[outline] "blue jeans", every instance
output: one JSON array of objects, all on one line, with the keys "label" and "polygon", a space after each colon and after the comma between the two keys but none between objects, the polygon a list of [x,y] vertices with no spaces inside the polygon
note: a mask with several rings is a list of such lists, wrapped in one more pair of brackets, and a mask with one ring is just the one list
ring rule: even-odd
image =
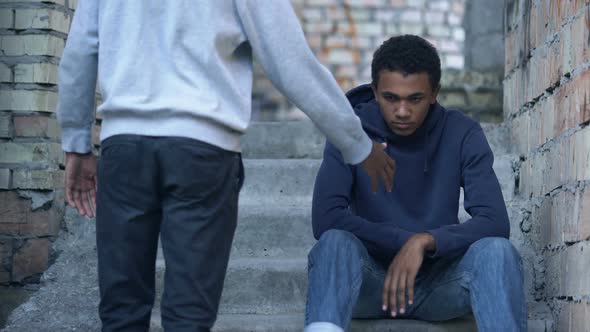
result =
[{"label": "blue jeans", "polygon": [[[527,331],[527,313],[523,287],[523,277],[521,259],[517,251],[506,238],[484,238],[472,244],[463,256],[433,260],[426,259],[416,278],[414,304],[406,308],[406,313],[396,317],[428,321],[442,321],[460,317],[470,313],[474,314],[479,331]],[[306,326],[315,322],[330,322],[347,331],[352,318],[391,318],[387,312],[382,311],[382,291],[385,277],[388,266],[383,266],[370,256],[361,241],[348,231],[330,230],[323,234],[309,254],[308,271],[308,289],[305,322]]]}]

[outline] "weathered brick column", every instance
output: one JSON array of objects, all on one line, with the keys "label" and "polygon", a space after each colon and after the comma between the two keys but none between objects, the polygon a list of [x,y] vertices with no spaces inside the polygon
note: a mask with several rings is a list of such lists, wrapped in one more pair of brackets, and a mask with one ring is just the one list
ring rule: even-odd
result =
[{"label": "weathered brick column", "polygon": [[536,300],[549,303],[557,331],[590,331],[590,126],[590,0],[564,1],[551,0],[529,1],[508,0],[506,4],[506,66],[504,90],[504,118],[511,128],[513,143],[521,157],[519,192],[529,203],[528,211],[529,217],[513,229],[513,236],[521,238],[529,248],[529,253],[536,256],[534,267],[534,295]]},{"label": "weathered brick column", "polygon": [[52,256],[52,243],[58,235],[64,212],[63,194],[64,180],[63,164],[64,158],[60,145],[60,132],[55,117],[57,97],[57,68],[64,46],[76,0],[33,1],[18,1],[0,0],[0,284],[12,283],[35,282],[48,266]]}]

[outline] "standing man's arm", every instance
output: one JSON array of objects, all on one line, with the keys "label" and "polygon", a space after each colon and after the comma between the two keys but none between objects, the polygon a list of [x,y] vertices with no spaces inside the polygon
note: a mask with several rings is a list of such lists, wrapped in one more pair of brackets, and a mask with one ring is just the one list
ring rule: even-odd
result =
[{"label": "standing man's arm", "polygon": [[389,192],[393,186],[393,162],[376,143],[372,143],[361,127],[360,119],[356,116],[344,94],[330,73],[318,61],[310,49],[302,31],[298,20],[288,0],[240,0],[235,2],[242,24],[254,53],[273,84],[310,117],[317,126],[340,151],[345,162],[351,164],[363,163],[363,167],[373,179],[373,190],[377,192],[377,181],[380,176]]},{"label": "standing man's arm", "polygon": [[57,110],[57,118],[62,130],[62,146],[66,154],[66,196],[69,204],[77,208],[80,213],[92,218],[94,215],[96,195],[96,159],[91,150],[91,131],[94,120],[95,98],[98,64],[98,2],[93,0],[79,0],[59,68],[59,98]]}]

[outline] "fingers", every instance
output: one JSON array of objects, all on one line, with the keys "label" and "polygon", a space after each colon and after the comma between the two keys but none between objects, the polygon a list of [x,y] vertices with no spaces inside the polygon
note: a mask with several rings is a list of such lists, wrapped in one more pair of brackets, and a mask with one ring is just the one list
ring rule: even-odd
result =
[{"label": "fingers", "polygon": [[73,204],[74,202],[73,206],[77,209],[80,214],[85,215],[85,212],[84,207],[81,201],[81,194],[79,190],[73,190],[72,192]]},{"label": "fingers", "polygon": [[386,167],[381,173],[381,177],[387,191],[390,192],[392,191],[393,183],[393,178],[394,174],[392,169],[388,167]]},{"label": "fingers", "polygon": [[399,309],[399,313],[401,314],[405,314],[406,310],[406,283],[407,273],[401,273],[399,279],[399,283],[397,289],[397,298]]},{"label": "fingers", "polygon": [[392,276],[391,270],[392,271],[391,267],[390,267],[386,275],[386,277],[384,283],[382,294],[382,310],[385,311],[387,310],[389,301],[389,293]]},{"label": "fingers", "polygon": [[93,189],[89,191],[89,197],[91,205],[92,210],[94,213],[95,215],[96,211],[96,191],[97,190]]},{"label": "fingers", "polygon": [[[395,172],[395,162],[383,149],[383,154],[385,167],[382,169],[384,170],[381,174],[382,180],[384,184],[387,191],[390,193],[393,187]],[[384,144],[384,149],[387,147],[386,143],[382,143]]]},{"label": "fingers", "polygon": [[389,295],[389,305],[390,313],[392,317],[396,317],[397,313],[397,296],[398,290],[399,274],[395,268],[393,271],[393,275],[390,286]]},{"label": "fingers", "polygon": [[66,197],[67,201],[70,206],[75,207],[75,204],[73,198],[73,193],[72,188],[70,188],[66,186]]},{"label": "fingers", "polygon": [[407,283],[408,299],[408,304],[409,306],[413,305],[414,301],[414,288],[416,273],[412,273],[408,275]]},{"label": "fingers", "polygon": [[392,170],[394,175],[395,175],[396,169],[396,164],[395,160],[388,156],[387,156],[386,160],[387,160],[388,167]]},{"label": "fingers", "polygon": [[81,192],[80,198],[81,196],[81,202],[84,209],[86,213],[85,215],[90,218],[93,218],[93,210],[91,207],[91,199],[89,193],[90,192]]},{"label": "fingers", "polygon": [[391,192],[393,185],[393,178],[395,174],[395,162],[387,154],[385,150],[388,144],[384,143],[378,144],[380,143],[373,142],[373,147],[369,156],[363,163],[363,167],[371,179],[371,184],[373,193],[377,193],[379,189],[379,182],[383,182],[385,189],[389,192]]}]

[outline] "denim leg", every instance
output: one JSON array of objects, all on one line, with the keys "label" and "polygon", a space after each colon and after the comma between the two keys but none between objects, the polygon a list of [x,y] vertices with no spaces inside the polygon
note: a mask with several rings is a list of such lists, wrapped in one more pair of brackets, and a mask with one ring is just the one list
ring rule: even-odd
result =
[{"label": "denim leg", "polygon": [[472,271],[470,286],[472,309],[477,322],[479,331],[527,331],[527,311],[523,285],[523,275],[521,258],[514,246],[505,238],[485,238],[474,243],[464,256],[461,265],[470,266]]},{"label": "denim leg", "polygon": [[136,332],[149,330],[150,317],[155,295],[155,266],[158,236],[162,212],[160,202],[158,182],[159,172],[151,138],[131,135],[117,135],[105,140],[102,145],[98,171],[97,211],[96,228],[98,263],[98,277],[100,292],[99,312],[103,332],[128,331]]},{"label": "denim leg", "polygon": [[409,317],[422,320],[435,321],[446,320],[458,317],[472,311],[476,319],[479,331],[526,331],[527,323],[526,303],[524,296],[522,266],[519,254],[510,242],[503,238],[484,238],[472,244],[463,256],[451,259],[441,259],[425,272],[427,276],[419,287],[423,289],[419,301],[409,313]]},{"label": "denim leg", "polygon": [[[361,241],[349,232],[338,230],[329,230],[324,233],[311,251],[308,258],[308,284],[305,325],[318,322],[329,322],[347,330],[353,315],[353,307],[355,317],[374,318],[383,317],[379,300],[373,303],[374,294],[381,291],[385,273],[383,267],[379,266],[370,256]],[[362,291],[365,300],[358,299]]]},{"label": "denim leg", "polygon": [[238,196],[243,178],[241,156],[237,153],[226,151],[214,146],[194,140],[181,138],[164,138],[160,144],[159,157],[162,167],[163,209],[163,218],[161,228],[161,241],[166,264],[164,292],[162,298],[162,325],[166,331],[174,331],[209,332],[216,319],[232,242],[237,220]]}]

